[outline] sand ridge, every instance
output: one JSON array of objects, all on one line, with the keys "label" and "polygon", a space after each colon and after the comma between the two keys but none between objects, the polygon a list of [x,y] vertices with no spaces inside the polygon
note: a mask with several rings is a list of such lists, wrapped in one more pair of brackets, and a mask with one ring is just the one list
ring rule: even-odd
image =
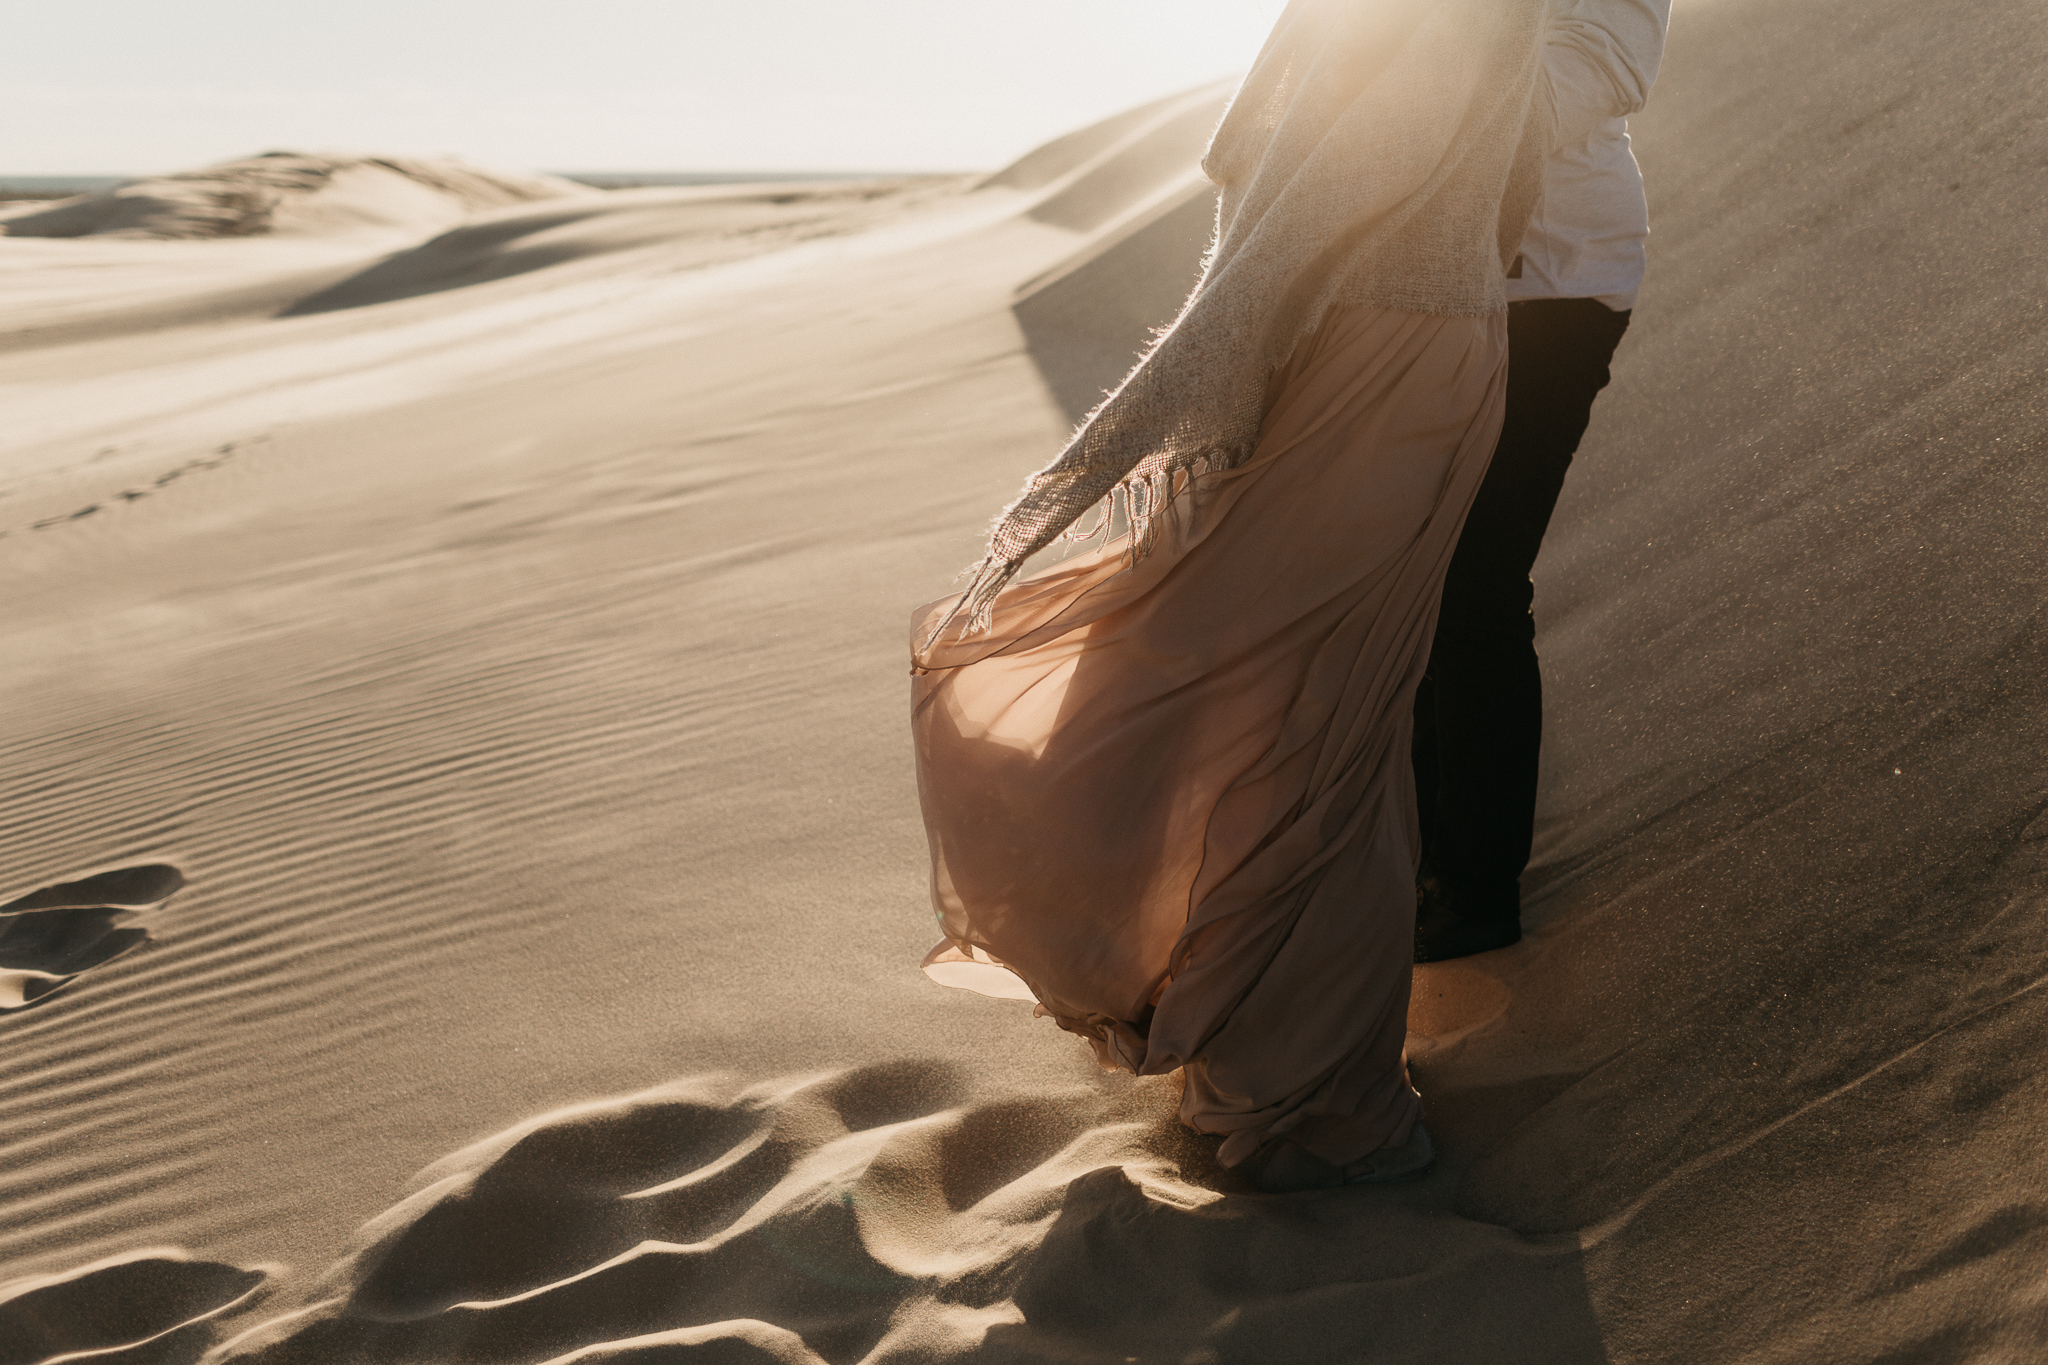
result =
[{"label": "sand ridge", "polygon": [[[925,1062],[882,1065],[746,1089],[699,1081],[536,1119],[429,1168],[417,1194],[363,1228],[361,1250],[330,1278],[337,1297],[226,1344],[225,1357],[269,1361],[388,1359],[661,1359],[685,1345],[751,1348],[776,1361],[953,1357],[1043,1359],[1047,1350],[1145,1352],[1149,1344],[1220,1324],[1223,1349],[1321,1355],[1346,1342],[1402,1352],[1484,1347],[1485,1333],[1454,1325],[1461,1276],[1540,1273],[1572,1262],[1575,1243],[1505,1232],[1448,1245],[1426,1214],[1403,1220],[1405,1236],[1361,1239],[1343,1212],[1389,1202],[1343,1191],[1331,1208],[1222,1194],[1208,1147],[1167,1120],[1167,1087],[1077,1088],[975,1104],[967,1075]],[[1305,1320],[1296,1307],[1302,1295],[1321,1297],[1330,1311]],[[1531,1328],[1569,1332],[1569,1323],[1537,1320]]]},{"label": "sand ridge", "polygon": [[[41,296],[44,321],[83,329],[0,353],[10,399],[0,583],[10,614],[0,864],[23,893],[107,869],[173,865],[187,881],[132,948],[0,1022],[11,1065],[0,1078],[0,1310],[61,1301],[170,1355],[287,1360],[1929,1360],[2027,1359],[2048,1329],[2048,1196],[2038,1068],[2048,974],[2041,449],[2044,267],[2029,189],[2048,150],[2042,32],[2023,14],[1837,0],[1680,5],[1665,75],[1635,134],[1652,193],[1653,271],[1538,568],[1540,646],[1554,682],[1529,939],[1503,954],[1418,971],[1410,1048],[1444,1158],[1416,1187],[1275,1199],[1238,1190],[1173,1122],[1171,1084],[1107,1076],[1027,1009],[925,984],[924,850],[902,730],[905,618],[975,556],[987,519],[1128,360],[1186,262],[1200,201],[1172,100],[1063,141],[1009,178],[825,203],[646,198],[582,218],[519,205],[313,265],[331,274],[253,310],[203,302],[287,273],[308,242],[0,239],[0,266],[73,246],[112,266],[107,285],[165,321],[131,329],[80,275]],[[1106,164],[1134,166],[1129,196],[1076,227],[1034,211]],[[278,316],[350,278],[404,287],[350,306]],[[116,1319],[123,1258],[171,1266]],[[162,262],[203,249],[227,254],[190,290]],[[27,1361],[112,1339],[57,1335],[18,1352]],[[673,214],[674,245],[635,214]]]},{"label": "sand ridge", "polygon": [[416,232],[459,221],[475,211],[535,200],[593,196],[594,190],[564,178],[531,172],[489,169],[446,158],[438,160],[275,151],[190,172],[143,178],[48,205],[29,204],[0,209],[0,235],[55,238],[96,237],[180,239],[377,232]]},{"label": "sand ridge", "polygon": [[0,1282],[0,1360],[15,1363],[42,1359],[156,1361],[195,1358],[211,1340],[217,1315],[252,1307],[261,1297],[269,1271],[198,1260],[178,1248],[160,1248],[122,1254],[65,1273]]},{"label": "sand ridge", "polygon": [[24,1008],[50,997],[84,973],[148,941],[148,931],[126,921],[165,902],[184,884],[181,872],[166,863],[119,869],[39,889],[0,904],[0,1012]]}]

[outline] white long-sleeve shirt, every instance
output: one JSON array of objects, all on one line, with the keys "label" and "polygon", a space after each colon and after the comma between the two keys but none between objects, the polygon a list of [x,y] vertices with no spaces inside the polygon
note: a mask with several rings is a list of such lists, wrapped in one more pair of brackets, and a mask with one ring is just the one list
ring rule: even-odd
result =
[{"label": "white long-sleeve shirt", "polygon": [[1505,281],[1509,301],[1550,298],[1594,298],[1616,310],[1632,309],[1645,271],[1648,218],[1641,174],[1630,147],[1625,117],[1643,108],[1659,67],[1669,18],[1670,0],[1555,0],[1547,24],[1542,73],[1554,98],[1553,148],[1544,175],[1541,198],[1520,248],[1519,276]]}]

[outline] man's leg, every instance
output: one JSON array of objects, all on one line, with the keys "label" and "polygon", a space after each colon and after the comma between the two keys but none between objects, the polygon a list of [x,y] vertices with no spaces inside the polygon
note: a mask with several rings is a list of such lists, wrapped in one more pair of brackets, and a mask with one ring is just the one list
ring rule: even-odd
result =
[{"label": "man's leg", "polygon": [[1530,856],[1542,717],[1541,683],[1535,651],[1530,574],[1565,476],[1629,317],[1591,299],[1524,301],[1509,306],[1510,366],[1503,431],[1448,571],[1429,667],[1416,699],[1414,758],[1423,837],[1422,902],[1417,922],[1416,961],[1437,961],[1504,946],[1519,940],[1519,878]]}]

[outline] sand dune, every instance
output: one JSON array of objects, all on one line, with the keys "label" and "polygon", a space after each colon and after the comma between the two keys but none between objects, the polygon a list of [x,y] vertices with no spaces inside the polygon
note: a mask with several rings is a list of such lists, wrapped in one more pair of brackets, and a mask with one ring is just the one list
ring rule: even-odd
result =
[{"label": "sand dune", "polygon": [[1070,421],[1079,423],[1131,369],[1155,330],[1171,320],[1200,274],[1200,263],[1215,229],[1216,199],[1213,187],[1199,180],[1176,186],[1095,235],[1086,248],[1020,286],[1012,309],[1040,375]]},{"label": "sand dune", "polygon": [[333,311],[485,283],[554,267],[546,287],[558,291],[575,273],[558,268],[644,250],[650,255],[612,264],[621,269],[660,275],[746,260],[771,249],[856,232],[961,184],[955,176],[823,185],[804,183],[616,191],[474,214],[458,226],[430,237],[341,234],[255,241],[158,243],[146,251],[103,241],[10,242],[0,257],[0,276],[15,306],[0,324],[0,353],[253,319]]},{"label": "sand dune", "polygon": [[593,196],[597,191],[560,177],[530,172],[485,169],[450,159],[342,156],[271,152],[190,172],[146,178],[47,205],[33,203],[0,210],[0,234],[31,237],[103,236],[178,239],[373,231],[417,232],[454,223],[477,211],[536,200]]},{"label": "sand dune", "polygon": [[571,204],[516,208],[477,218],[295,302],[283,312],[287,316],[360,306],[473,285],[643,247],[659,247],[666,270],[697,269],[746,259],[794,243],[860,231],[956,185],[951,177],[820,186],[801,183],[614,191],[597,200],[580,199]]},{"label": "sand dune", "polygon": [[147,938],[0,1020],[0,1361],[140,1344],[115,1359],[315,1361],[1960,1361],[2029,1359],[2048,1332],[2048,1212],[2037,1056],[2048,1020],[2042,481],[2044,33],[2028,13],[1874,0],[1681,2],[1657,100],[1636,127],[1656,221],[1651,278],[1537,572],[1552,715],[1528,942],[1418,973],[1410,1045],[1444,1158],[1417,1186],[1273,1198],[1244,1192],[1173,1121],[1171,1083],[1109,1076],[1028,1008],[926,984],[925,863],[903,729],[906,616],[973,557],[987,518],[1124,367],[1196,266],[1203,192],[1191,172],[1207,90],[1082,130],[983,182],[653,191],[504,205],[359,247],[320,233],[219,241],[3,239],[0,598],[9,604],[1,966],[59,977],[58,934],[32,933],[42,967],[4,956],[17,927],[72,914],[87,958],[148,894]]},{"label": "sand dune", "polygon": [[1028,156],[990,178],[989,186],[1018,185],[1043,191],[1028,211],[1032,219],[1088,233],[1144,209],[1154,198],[1205,182],[1197,163],[1233,88],[1227,84],[1196,90],[1180,98],[1142,109],[1145,119],[1126,129],[1121,118],[1108,121],[1119,134],[1038,187],[1029,183],[1059,167],[1045,156],[1053,147]]}]

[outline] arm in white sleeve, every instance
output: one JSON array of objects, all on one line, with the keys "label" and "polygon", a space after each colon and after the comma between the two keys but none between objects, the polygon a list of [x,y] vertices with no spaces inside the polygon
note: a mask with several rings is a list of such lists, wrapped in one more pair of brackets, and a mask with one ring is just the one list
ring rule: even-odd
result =
[{"label": "arm in white sleeve", "polygon": [[1548,21],[1543,58],[1543,75],[1550,84],[1554,102],[1553,150],[1584,140],[1600,123],[1642,110],[1660,65],[1671,0],[1557,0]]}]

